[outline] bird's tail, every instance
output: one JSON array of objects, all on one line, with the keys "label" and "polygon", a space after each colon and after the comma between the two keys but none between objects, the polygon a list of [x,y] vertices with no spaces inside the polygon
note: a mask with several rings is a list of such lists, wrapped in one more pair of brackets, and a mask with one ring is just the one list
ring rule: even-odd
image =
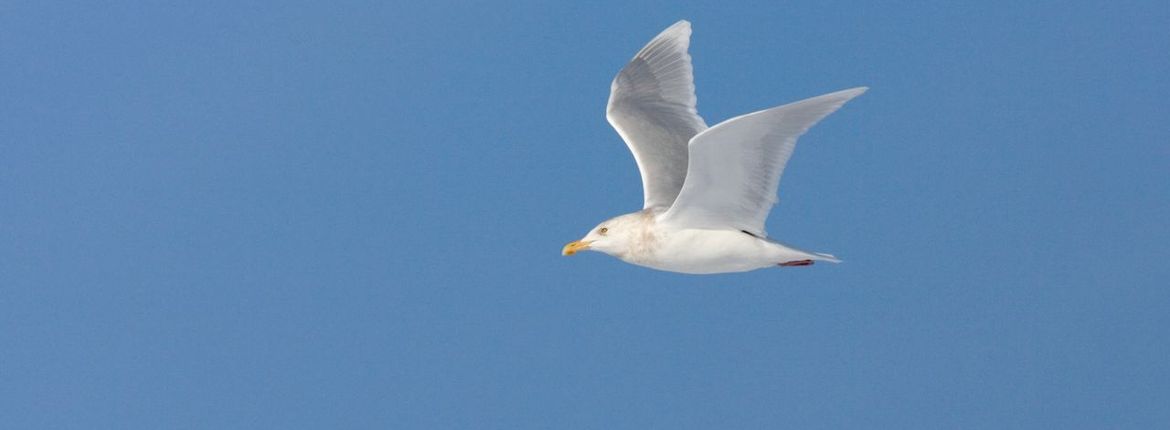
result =
[{"label": "bird's tail", "polygon": [[779,263],[790,261],[810,260],[817,261],[825,261],[835,263],[839,263],[843,261],[831,254],[808,251],[800,249],[769,239],[767,240],[778,247],[783,261]]},{"label": "bird's tail", "polygon": [[843,261],[831,254],[811,252],[808,254],[810,254],[816,257],[816,260],[826,261],[834,263],[839,263]]}]

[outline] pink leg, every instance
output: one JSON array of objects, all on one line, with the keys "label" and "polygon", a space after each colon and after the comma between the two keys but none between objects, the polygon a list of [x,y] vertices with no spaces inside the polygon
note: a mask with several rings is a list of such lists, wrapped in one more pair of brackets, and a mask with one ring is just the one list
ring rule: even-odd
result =
[{"label": "pink leg", "polygon": [[796,261],[793,261],[781,263],[780,262],[779,266],[789,267],[800,266],[809,266],[814,264],[813,260],[800,260]]}]

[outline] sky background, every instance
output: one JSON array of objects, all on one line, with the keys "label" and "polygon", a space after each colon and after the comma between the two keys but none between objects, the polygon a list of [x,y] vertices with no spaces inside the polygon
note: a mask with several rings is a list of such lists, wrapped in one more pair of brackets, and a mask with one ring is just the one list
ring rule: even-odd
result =
[{"label": "sky background", "polygon": [[[1164,1],[792,2],[620,2],[114,2],[6,2],[0,6],[0,421],[14,428],[1168,428],[1170,412],[1170,3]],[[696,277],[655,271],[594,253],[562,258],[560,248],[606,218],[639,209],[642,199],[637,166],[603,115],[611,79],[634,53],[662,29],[682,18],[692,20],[698,108],[708,123],[860,84],[872,88],[805,135],[786,171],[768,232],[798,247],[837,254],[845,263]]]}]

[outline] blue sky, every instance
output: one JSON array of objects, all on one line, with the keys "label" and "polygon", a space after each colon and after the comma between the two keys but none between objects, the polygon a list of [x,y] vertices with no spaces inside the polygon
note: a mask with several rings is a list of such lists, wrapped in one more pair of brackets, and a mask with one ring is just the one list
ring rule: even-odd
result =
[{"label": "blue sky", "polygon": [[[17,1],[0,6],[0,415],[10,428],[1160,428],[1170,426],[1170,112],[1170,4],[1163,2],[777,2],[760,4],[602,1],[577,4],[410,2],[239,3],[75,5]],[[602,115],[611,78],[644,42],[683,17],[692,21],[698,109],[709,122],[860,84],[872,88],[803,137],[784,177],[768,232],[787,243],[843,257],[843,264],[702,277],[650,271],[594,253],[563,259],[559,248],[605,218],[638,209],[642,195],[634,161]]]}]

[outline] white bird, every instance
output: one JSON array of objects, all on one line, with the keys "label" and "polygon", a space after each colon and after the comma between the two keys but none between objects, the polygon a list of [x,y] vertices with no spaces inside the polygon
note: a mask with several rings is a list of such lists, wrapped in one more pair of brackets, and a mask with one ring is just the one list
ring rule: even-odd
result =
[{"label": "white bird", "polygon": [[766,267],[811,265],[814,261],[840,262],[832,255],[800,250],[769,239],[763,227],[768,214],[775,203],[779,179],[800,135],[826,116],[868,89],[861,87],[840,91],[732,118],[709,128],[697,113],[691,59],[688,53],[691,25],[683,19],[666,29],[642,48],[614,79],[607,107],[607,119],[630,148],[640,170],[644,192],[644,209],[604,221],[587,233],[585,237],[564,246],[562,255],[572,255],[583,250],[599,251],[636,265],[674,272],[701,274],[749,271]]}]

